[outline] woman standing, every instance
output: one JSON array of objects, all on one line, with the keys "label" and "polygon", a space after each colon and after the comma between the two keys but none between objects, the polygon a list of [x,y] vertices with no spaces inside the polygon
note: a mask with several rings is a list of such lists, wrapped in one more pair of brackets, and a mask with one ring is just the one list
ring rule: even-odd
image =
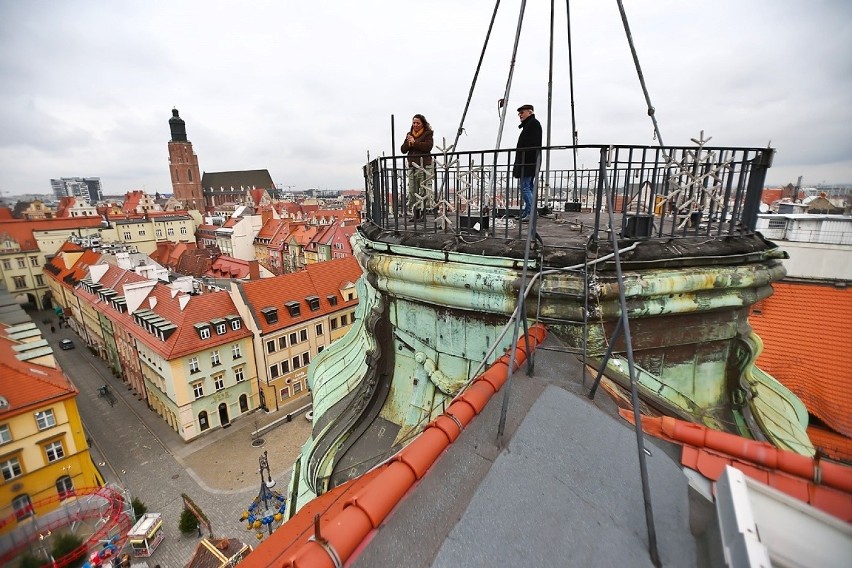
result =
[{"label": "woman standing", "polygon": [[430,178],[428,170],[432,164],[432,158],[430,154],[433,147],[433,131],[425,117],[421,114],[414,114],[411,129],[407,134],[401,148],[402,153],[407,154],[409,166],[409,184],[407,198],[407,209],[412,212],[413,216],[409,221],[416,221],[423,218],[423,209],[433,207],[429,202],[431,198],[429,188]]}]

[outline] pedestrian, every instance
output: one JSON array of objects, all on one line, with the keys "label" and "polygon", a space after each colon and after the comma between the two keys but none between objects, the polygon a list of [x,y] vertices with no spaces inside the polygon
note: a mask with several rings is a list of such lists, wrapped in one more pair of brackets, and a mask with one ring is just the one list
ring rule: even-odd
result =
[{"label": "pedestrian", "polygon": [[423,218],[424,210],[431,208],[430,181],[429,171],[432,164],[432,158],[430,154],[433,147],[433,130],[423,114],[414,114],[410,131],[406,135],[405,140],[401,148],[402,153],[407,154],[409,166],[408,175],[409,184],[406,207],[413,216],[408,221],[417,221]]},{"label": "pedestrian", "polygon": [[513,171],[513,177],[519,179],[523,206],[519,217],[520,222],[527,222],[532,211],[534,199],[533,193],[536,171],[542,140],[542,128],[540,123],[535,117],[533,105],[525,104],[517,109],[520,122],[519,127],[521,131],[518,140]]},{"label": "pedestrian", "polygon": [[55,329],[54,325],[51,325],[50,328],[51,333],[55,333]]}]

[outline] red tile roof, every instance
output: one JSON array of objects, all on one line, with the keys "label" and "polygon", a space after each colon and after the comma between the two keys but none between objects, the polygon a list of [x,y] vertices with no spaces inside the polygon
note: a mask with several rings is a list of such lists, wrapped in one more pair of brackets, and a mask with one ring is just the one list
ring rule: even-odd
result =
[{"label": "red tile roof", "polygon": [[852,438],[847,437],[827,429],[812,425],[807,428],[807,433],[813,445],[821,452],[830,458],[835,460],[844,462],[848,464],[852,464]]},{"label": "red tile roof", "polygon": [[0,223],[0,252],[9,252],[14,249],[5,249],[3,243],[6,241],[11,241],[18,244],[22,252],[38,251],[39,248],[29,224],[23,225],[13,221]]},{"label": "red tile roof", "polygon": [[[228,292],[213,292],[200,295],[190,295],[180,292],[173,294],[173,290],[161,283],[157,282],[136,311],[149,310],[177,326],[176,330],[165,342],[135,322],[134,315],[127,313],[121,314],[103,302],[97,294],[91,294],[81,286],[77,289],[78,295],[101,311],[107,311],[118,321],[122,321],[140,341],[167,360],[178,358],[192,353],[251,336],[251,331],[243,324],[237,331],[227,324],[225,334],[219,336],[213,329],[208,339],[201,340],[194,325],[229,316],[239,316]],[[124,296],[124,284],[147,280],[131,272],[111,265],[100,281],[104,287],[113,289],[120,295]],[[152,308],[151,299],[156,299]]]},{"label": "red tile roof", "polygon": [[815,415],[837,432],[852,438],[852,389],[850,383],[852,368],[852,288],[838,288],[832,285],[782,281],[773,285],[774,294],[754,305],[749,320],[753,330],[763,339],[764,349],[757,360],[758,365],[789,388],[803,401],[809,412]]},{"label": "red tile roof", "polygon": [[6,326],[2,326],[0,336],[0,393],[9,401],[9,406],[0,412],[0,420],[12,416],[68,398],[76,396],[77,390],[59,369],[51,368],[28,361],[21,361],[16,358],[13,346],[21,344],[5,336]]},{"label": "red tile roof", "polygon": [[224,255],[221,255],[215,259],[210,267],[205,274],[208,276],[216,278],[235,278],[242,279],[247,277],[250,271],[249,261],[236,258]]},{"label": "red tile roof", "polygon": [[[664,416],[659,418],[642,417],[643,430],[650,434],[683,445],[682,464],[715,481],[720,477],[726,466],[731,466],[760,481],[847,522],[852,522],[852,467],[824,460],[818,461],[814,459],[777,448],[766,442],[751,440],[735,435],[711,429],[705,426]],[[633,410],[620,409],[621,416],[633,424]]]},{"label": "red tile roof", "polygon": [[[340,289],[347,283],[354,284],[361,275],[362,271],[355,258],[345,258],[319,263],[309,264],[303,271],[247,282],[237,283],[263,334],[292,326],[297,323],[311,319],[349,307],[357,305],[358,299],[348,300],[341,295]],[[270,325],[260,311],[267,307],[277,307],[278,322]],[[285,305],[292,301],[298,302],[300,307],[300,316],[292,317]],[[305,298],[318,296],[320,309],[312,312]],[[337,297],[337,305],[333,306],[329,303],[328,296]]]}]

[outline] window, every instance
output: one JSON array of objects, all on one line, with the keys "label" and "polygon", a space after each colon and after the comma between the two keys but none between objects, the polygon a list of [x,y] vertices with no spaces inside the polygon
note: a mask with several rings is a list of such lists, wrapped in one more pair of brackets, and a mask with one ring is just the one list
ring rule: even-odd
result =
[{"label": "window", "polygon": [[300,357],[297,356],[292,358],[292,364],[293,370],[299,369],[301,366],[301,362]]},{"label": "window", "polygon": [[274,353],[276,350],[276,344],[275,340],[269,340],[266,345],[267,347],[267,353]]},{"label": "window", "polygon": [[297,381],[292,385],[293,393],[294,394],[296,394],[302,391],[302,385],[301,381]]},{"label": "window", "polygon": [[33,511],[32,503],[28,495],[24,494],[17,497],[13,500],[13,507],[15,514],[17,520],[22,520],[32,515]]},{"label": "window", "polygon": [[170,227],[167,230],[167,235],[170,236],[174,236],[174,228]]},{"label": "window", "polygon": [[198,415],[200,430],[202,432],[209,428],[209,424],[208,415],[206,411],[201,411]]},{"label": "window", "polygon": [[290,371],[290,365],[289,361],[286,360],[281,362],[282,372],[283,373],[289,373]]},{"label": "window", "polygon": [[201,398],[204,396],[203,387],[203,382],[197,382],[192,385],[194,395],[196,400]]},{"label": "window", "polygon": [[183,235],[187,235],[187,229],[185,226],[181,226],[180,229],[180,234]]},{"label": "window", "polygon": [[280,390],[280,397],[282,400],[286,399],[290,397],[290,392],[288,387],[285,387]]},{"label": "window", "polygon": [[220,358],[219,351],[215,350],[211,352],[211,364],[214,366],[220,365]]},{"label": "window", "polygon": [[12,439],[10,430],[8,424],[0,425],[0,444],[4,444],[10,442]]},{"label": "window", "polygon": [[6,270],[10,270],[11,268],[11,264],[10,260],[6,259],[3,259],[2,264],[3,262],[3,268]]},{"label": "window", "polygon": [[64,500],[75,495],[72,478],[66,475],[59,478],[56,482],[56,487],[60,500]]},{"label": "window", "polygon": [[297,335],[294,331],[294,333],[291,333],[289,336],[290,346],[295,345],[298,343],[297,339]]},{"label": "window", "polygon": [[10,480],[22,475],[22,470],[19,462],[17,458],[12,458],[8,460],[0,463],[0,470],[2,470],[3,479],[6,481]]},{"label": "window", "polygon": [[336,306],[338,301],[338,298],[334,295],[330,295],[326,297],[328,301],[331,306]]},{"label": "window", "polygon": [[16,289],[19,289],[26,288],[26,280],[24,276],[17,276],[13,277],[14,284]]},{"label": "window", "polygon": [[210,328],[208,327],[204,327],[200,329],[200,338],[203,339],[208,339],[210,336]]},{"label": "window", "polygon": [[345,314],[344,314],[340,316],[340,320],[341,326],[344,326],[348,324],[348,316]]},{"label": "window", "polygon": [[287,346],[287,340],[286,336],[282,336],[278,338],[278,348],[284,350]]},{"label": "window", "polygon": [[192,373],[196,373],[200,371],[199,366],[199,362],[197,357],[191,357],[189,360],[189,365],[191,374]]},{"label": "window", "polygon": [[319,345],[317,349],[318,353],[324,352],[323,351],[325,346]]},{"label": "window", "polygon": [[215,391],[219,391],[224,389],[224,374],[220,374],[213,377],[214,381]]},{"label": "window", "polygon": [[44,280],[42,275],[41,274],[37,274],[36,276],[35,274],[35,281],[37,286],[44,286]]},{"label": "window", "polygon": [[131,233],[130,231],[124,231],[123,234],[124,238],[129,240],[130,239],[132,238]]},{"label": "window", "polygon": [[310,356],[309,352],[306,352],[302,354],[302,362],[303,366],[308,366],[310,362]]},{"label": "window", "polygon": [[52,427],[56,425],[54,414],[52,408],[47,410],[35,413],[35,417],[37,425],[40,430],[44,430]]},{"label": "window", "polygon": [[291,317],[300,317],[300,306],[299,302],[293,301],[286,303],[285,305],[287,308]]},{"label": "window", "polygon": [[237,330],[241,329],[241,320],[237,319],[231,320],[231,324],[232,330]]},{"label": "window", "polygon": [[306,298],[306,299],[311,310],[312,311],[316,311],[320,309],[320,305],[319,298],[316,296],[310,296]]},{"label": "window", "polygon": [[336,330],[338,327],[338,322],[337,318],[332,318],[330,328],[331,326],[331,330]]},{"label": "window", "polygon": [[57,440],[46,445],[44,447],[48,462],[53,462],[60,459],[64,456],[64,450],[61,441]]},{"label": "window", "polygon": [[18,257],[17,259],[16,257],[17,267],[20,268],[25,268],[26,266],[25,258],[23,257]]},{"label": "window", "polygon": [[279,368],[277,364],[269,367],[269,377],[274,379],[280,376],[279,373]]},{"label": "window", "polygon": [[145,236],[145,230],[138,230],[138,235],[141,236]]},{"label": "window", "polygon": [[347,295],[347,300],[350,301],[354,299],[354,293],[352,292],[348,292]]},{"label": "window", "polygon": [[234,371],[236,382],[241,382],[244,380],[244,376],[243,367],[239,367],[234,370]]},{"label": "window", "polygon": [[31,256],[30,258],[29,256],[31,266],[36,267],[40,266],[39,265],[38,258],[37,256]]},{"label": "window", "polygon": [[240,412],[244,413],[248,411],[248,398],[246,394],[242,394],[239,398],[239,402]]},{"label": "window", "polygon": [[163,236],[162,233],[162,229],[158,228],[157,228],[155,232],[157,238],[161,238]]},{"label": "window", "polygon": [[315,332],[317,336],[322,336],[323,334],[323,327],[322,323],[315,325]]},{"label": "window", "polygon": [[232,359],[237,359],[241,357],[241,348],[239,344],[235,344],[233,345],[232,346]]},{"label": "window", "polygon": [[300,329],[300,341],[307,341],[308,339],[308,334],[306,329],[302,329],[301,331]]},{"label": "window", "polygon": [[226,333],[227,331],[227,327],[225,323],[220,323],[216,325],[216,331],[218,335],[222,335]]}]

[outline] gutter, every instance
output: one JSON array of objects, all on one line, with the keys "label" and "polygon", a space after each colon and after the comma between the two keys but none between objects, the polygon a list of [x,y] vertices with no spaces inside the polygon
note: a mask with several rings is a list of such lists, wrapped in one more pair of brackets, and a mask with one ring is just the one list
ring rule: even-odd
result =
[{"label": "gutter", "polygon": [[[427,425],[417,438],[373,472],[374,476],[363,486],[354,491],[344,504],[341,512],[322,520],[322,529],[320,533],[320,514],[314,518],[314,534],[304,543],[276,558],[275,565],[285,568],[324,567],[333,568],[341,566],[354,559],[353,555],[372,532],[377,530],[418,481],[422,479],[445,451],[461,434],[464,429],[485,407],[489,401],[507,381],[510,374],[522,366],[529,356],[524,347],[529,337],[531,351],[542,343],[548,332],[540,323],[530,327],[527,335],[519,339],[515,347],[514,369],[509,369],[510,353],[506,353],[473,382],[464,392],[458,395],[443,414]],[[263,558],[253,563],[251,555],[243,561],[248,566],[262,566]]]}]

